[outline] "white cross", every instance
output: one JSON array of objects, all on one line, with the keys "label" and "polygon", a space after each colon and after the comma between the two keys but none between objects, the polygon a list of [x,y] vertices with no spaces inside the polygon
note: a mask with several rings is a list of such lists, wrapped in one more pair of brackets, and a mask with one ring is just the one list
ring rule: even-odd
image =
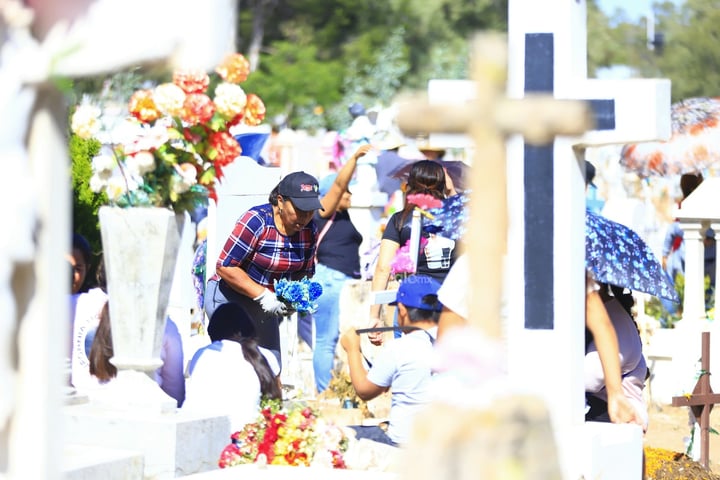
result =
[{"label": "white cross", "polygon": [[[570,478],[582,473],[592,477],[594,473],[575,451],[584,426],[583,337],[585,294],[584,269],[584,159],[577,153],[583,146],[655,140],[669,137],[670,83],[666,80],[640,80],[604,81],[586,79],[586,6],[584,0],[511,0],[509,4],[509,42],[510,54],[508,92],[511,97],[522,98],[530,92],[548,92],[559,98],[593,98],[598,128],[578,138],[557,138],[554,143],[539,147],[527,147],[519,137],[508,141],[509,168],[508,185],[510,204],[509,283],[512,287],[508,304],[509,369],[511,376],[533,391],[545,396],[550,407],[564,471]],[[637,478],[641,466],[638,460],[633,466],[623,465],[624,471],[613,478]]]}]

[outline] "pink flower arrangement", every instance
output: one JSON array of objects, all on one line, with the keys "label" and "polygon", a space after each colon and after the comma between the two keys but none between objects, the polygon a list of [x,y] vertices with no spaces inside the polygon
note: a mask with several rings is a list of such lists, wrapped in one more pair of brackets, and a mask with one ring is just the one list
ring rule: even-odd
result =
[{"label": "pink flower arrangement", "polygon": [[[106,195],[110,204],[123,207],[146,206],[170,207],[177,211],[192,210],[209,198],[216,199],[215,186],[223,177],[223,168],[232,163],[242,152],[241,147],[230,132],[230,128],[241,123],[252,126],[260,124],[265,116],[265,105],[257,95],[245,93],[239,84],[247,79],[250,65],[243,55],[235,53],[227,55],[212,75],[200,70],[182,70],[174,72],[172,82],[162,83],[150,89],[141,89],[134,92],[125,107],[110,104],[99,106],[85,100],[75,109],[70,126],[74,134],[84,139],[95,138],[104,146],[92,162],[93,174],[89,184],[92,190]],[[207,89],[216,84],[211,94]]]},{"label": "pink flower arrangement", "polygon": [[[410,239],[405,244],[398,249],[390,265],[391,274],[396,277],[408,274],[412,274],[415,273],[415,264],[410,254]],[[424,249],[427,244],[427,239],[421,236],[420,241],[420,250]]]},{"label": "pink flower arrangement", "polygon": [[429,210],[435,208],[440,208],[443,204],[442,200],[436,198],[431,195],[422,193],[424,194],[411,194],[407,196],[407,203],[412,204],[418,207],[423,210]]},{"label": "pink flower arrangement", "polygon": [[226,446],[221,454],[218,464],[221,469],[247,463],[262,463],[274,465],[307,466],[320,466],[343,469],[347,468],[343,456],[349,445],[349,440],[340,427],[324,422],[312,408],[299,404],[286,408],[278,401],[266,401],[263,407],[258,421],[247,425],[240,431],[234,433],[231,437],[232,442]]}]

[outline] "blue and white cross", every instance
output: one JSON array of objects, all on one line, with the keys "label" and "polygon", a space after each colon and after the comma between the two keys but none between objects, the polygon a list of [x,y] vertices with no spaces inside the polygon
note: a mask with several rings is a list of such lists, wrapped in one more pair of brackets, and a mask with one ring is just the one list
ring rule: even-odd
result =
[{"label": "blue and white cross", "polygon": [[[526,145],[520,136],[508,141],[508,185],[510,228],[508,251],[508,345],[510,374],[519,383],[544,396],[551,411],[563,468],[568,478],[577,478],[581,474],[594,479],[595,465],[586,458],[601,457],[602,451],[586,456],[576,454],[583,435],[588,435],[584,423],[584,381],[583,377],[585,300],[584,227],[584,147],[657,140],[669,137],[670,85],[669,80],[605,80],[587,79],[586,5],[584,0],[509,0],[509,64],[508,95],[514,99],[537,93],[551,94],[558,99],[582,99],[590,101],[597,127],[579,138],[557,137],[554,142],[539,146]],[[628,478],[632,468],[617,476],[608,478]]]}]

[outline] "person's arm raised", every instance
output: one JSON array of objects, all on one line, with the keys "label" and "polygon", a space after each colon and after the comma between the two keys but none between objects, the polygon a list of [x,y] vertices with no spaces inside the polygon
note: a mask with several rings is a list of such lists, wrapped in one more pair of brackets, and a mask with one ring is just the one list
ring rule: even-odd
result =
[{"label": "person's arm raised", "polygon": [[357,165],[358,159],[367,154],[372,149],[371,145],[367,144],[359,147],[357,151],[352,155],[338,172],[334,182],[327,194],[320,199],[323,209],[317,212],[323,218],[330,218],[335,212],[343,195],[347,190]]}]

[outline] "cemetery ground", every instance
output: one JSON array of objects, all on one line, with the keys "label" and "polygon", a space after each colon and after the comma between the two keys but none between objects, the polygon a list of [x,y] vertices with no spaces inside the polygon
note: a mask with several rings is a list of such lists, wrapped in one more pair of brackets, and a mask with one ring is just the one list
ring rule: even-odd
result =
[{"label": "cemetery ground", "polygon": [[[649,426],[644,438],[644,445],[647,452],[653,452],[652,457],[646,457],[648,470],[646,480],[720,480],[720,435],[710,433],[710,441],[709,456],[712,473],[707,471],[698,463],[678,454],[685,452],[684,437],[690,437],[690,428],[688,421],[687,407],[675,407],[668,405],[656,405],[650,407],[650,417]],[[712,409],[710,416],[710,425],[713,430],[720,431],[720,409]]]}]

